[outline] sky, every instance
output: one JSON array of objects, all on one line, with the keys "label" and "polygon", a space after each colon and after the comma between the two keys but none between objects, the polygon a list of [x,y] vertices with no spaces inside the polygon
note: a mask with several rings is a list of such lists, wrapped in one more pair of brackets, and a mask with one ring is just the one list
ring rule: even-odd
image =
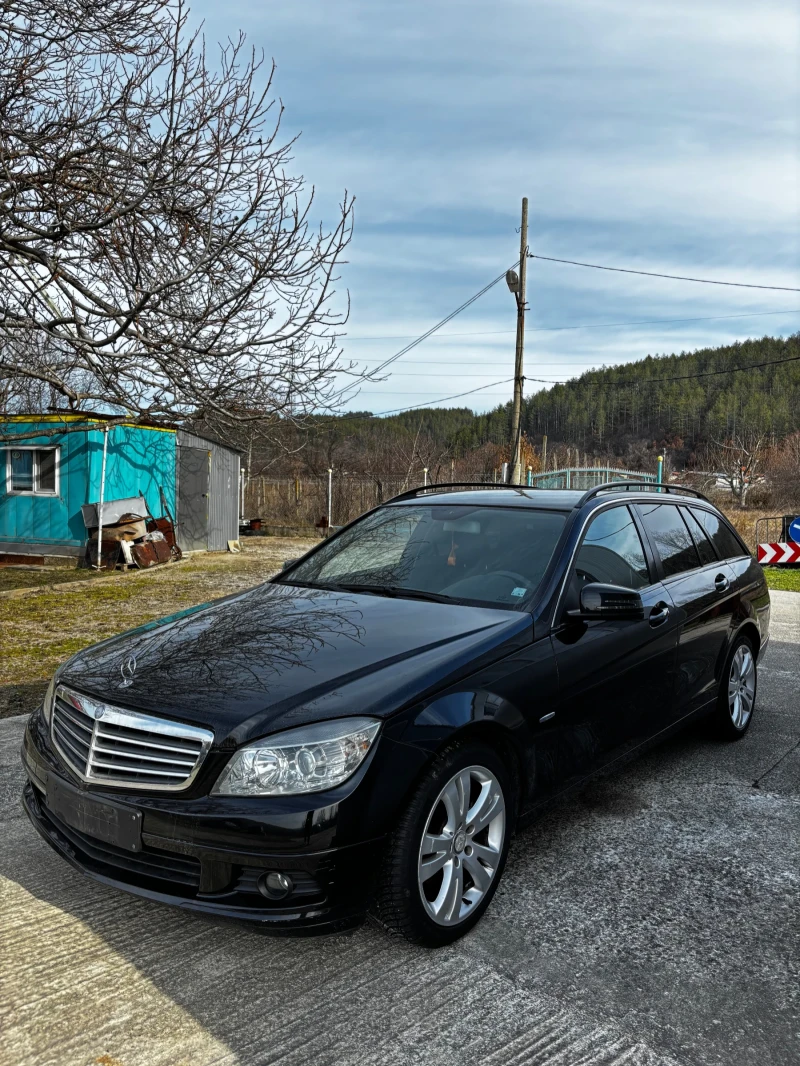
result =
[{"label": "sky", "polygon": [[[800,288],[800,6],[793,0],[323,0],[195,1],[193,11],[213,41],[240,29],[277,64],[275,90],[285,104],[285,133],[299,133],[294,169],[316,187],[316,218],[331,222],[344,190],[356,196],[355,231],[338,287],[349,292],[351,311],[343,344],[345,356],[365,368],[377,365],[452,311],[518,259],[521,196],[529,197],[529,246],[534,254],[675,274]],[[525,394],[548,386],[532,379],[563,380],[592,367],[800,330],[800,294],[719,287],[610,273],[533,260],[529,262]],[[439,405],[488,410],[511,397],[511,384],[481,388],[514,375],[515,300],[502,282],[431,338],[395,363],[387,380],[365,383],[348,408],[380,412],[426,404],[477,388],[483,391]]]}]

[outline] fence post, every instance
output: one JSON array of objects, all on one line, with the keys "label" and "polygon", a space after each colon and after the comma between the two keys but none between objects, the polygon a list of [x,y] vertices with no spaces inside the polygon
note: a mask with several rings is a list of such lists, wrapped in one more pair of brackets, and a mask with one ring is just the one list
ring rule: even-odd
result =
[{"label": "fence post", "polygon": [[332,468],[328,468],[327,504],[328,532],[332,523],[332,475],[333,471]]},{"label": "fence post", "polygon": [[663,481],[663,467],[664,459],[662,455],[659,455],[657,461],[657,482],[660,486]]}]

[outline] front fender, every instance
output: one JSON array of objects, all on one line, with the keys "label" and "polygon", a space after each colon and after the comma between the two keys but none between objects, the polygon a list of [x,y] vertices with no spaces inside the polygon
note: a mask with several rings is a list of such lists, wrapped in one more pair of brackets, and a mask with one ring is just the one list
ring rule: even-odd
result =
[{"label": "front fender", "polygon": [[493,747],[514,759],[520,780],[520,810],[523,811],[550,792],[557,779],[557,717],[552,714],[558,707],[558,676],[548,637],[475,674],[461,683],[423,702],[408,715],[405,727],[397,739],[427,753],[433,753],[454,740],[478,734]]}]

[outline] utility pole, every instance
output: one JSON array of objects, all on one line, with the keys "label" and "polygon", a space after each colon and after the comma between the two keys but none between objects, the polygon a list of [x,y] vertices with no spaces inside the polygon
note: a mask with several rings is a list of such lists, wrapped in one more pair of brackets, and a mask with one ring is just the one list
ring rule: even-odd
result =
[{"label": "utility pole", "polygon": [[517,284],[513,287],[507,274],[507,282],[516,299],[517,305],[517,317],[514,385],[512,417],[512,432],[511,447],[512,451],[511,482],[515,484],[521,484],[521,411],[524,377],[523,371],[525,314],[526,304],[526,270],[528,250],[527,232],[528,224],[528,198],[523,196],[522,203],[520,238],[520,260]]}]

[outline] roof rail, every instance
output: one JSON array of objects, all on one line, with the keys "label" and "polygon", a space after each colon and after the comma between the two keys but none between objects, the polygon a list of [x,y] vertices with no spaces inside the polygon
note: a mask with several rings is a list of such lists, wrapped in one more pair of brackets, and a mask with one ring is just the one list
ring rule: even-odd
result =
[{"label": "roof rail", "polygon": [[428,493],[451,489],[473,489],[477,490],[490,489],[503,489],[516,491],[525,496],[524,488],[538,492],[531,486],[522,486],[503,483],[472,483],[468,482],[460,483],[449,483],[429,484],[408,490],[393,497],[384,502],[389,503],[405,499],[410,499]]},{"label": "roof rail", "polygon": [[582,507],[589,500],[605,491],[617,491],[626,490],[633,487],[640,491],[662,492],[671,493],[669,492],[688,494],[706,502],[710,502],[704,494],[697,490],[684,486],[654,483],[649,481],[639,481],[629,480],[627,481],[611,482],[595,486],[584,493],[576,505],[576,508]]}]

